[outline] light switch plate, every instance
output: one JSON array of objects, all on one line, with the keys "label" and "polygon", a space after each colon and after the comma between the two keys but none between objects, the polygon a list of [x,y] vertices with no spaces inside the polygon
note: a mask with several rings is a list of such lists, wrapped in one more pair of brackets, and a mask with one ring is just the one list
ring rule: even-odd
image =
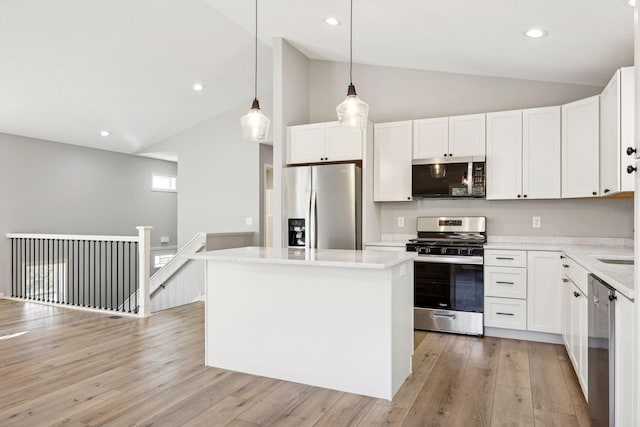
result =
[{"label": "light switch plate", "polygon": [[246,225],[249,226],[253,225],[253,218],[251,217],[246,217]]},{"label": "light switch plate", "polygon": [[170,237],[168,236],[161,236],[160,241],[162,243],[169,243],[170,241]]},{"label": "light switch plate", "polygon": [[399,216],[398,218],[397,216],[397,223],[398,227],[404,227],[405,225],[404,217]]}]

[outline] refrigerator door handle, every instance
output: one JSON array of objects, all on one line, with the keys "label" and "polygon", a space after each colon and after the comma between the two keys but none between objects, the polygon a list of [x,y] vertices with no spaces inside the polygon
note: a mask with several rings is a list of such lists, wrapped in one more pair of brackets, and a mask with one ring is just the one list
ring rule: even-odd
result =
[{"label": "refrigerator door handle", "polygon": [[313,189],[310,193],[310,208],[309,215],[310,213],[309,234],[309,241],[310,243],[309,248],[313,249],[317,249],[317,192]]},{"label": "refrigerator door handle", "polygon": [[312,192],[310,189],[307,193],[306,207],[305,220],[305,249],[309,249],[311,246],[311,240],[312,236],[311,227],[311,206]]}]

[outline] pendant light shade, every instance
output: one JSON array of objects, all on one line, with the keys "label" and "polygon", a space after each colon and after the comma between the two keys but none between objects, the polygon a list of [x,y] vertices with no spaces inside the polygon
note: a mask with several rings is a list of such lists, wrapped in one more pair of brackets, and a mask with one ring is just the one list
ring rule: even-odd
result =
[{"label": "pendant light shade", "polygon": [[254,99],[250,111],[245,115],[241,119],[242,138],[251,141],[263,141],[267,139],[270,123],[270,121],[261,111],[257,97],[257,50],[258,46],[257,29],[258,17],[257,0],[255,0],[255,53],[254,86]]},{"label": "pendant light shade", "polygon": [[350,82],[345,100],[336,107],[337,116],[340,123],[342,125],[361,128],[365,128],[367,121],[369,108],[368,104],[361,100],[357,94],[352,81],[352,70],[353,62],[352,57],[353,37],[353,33],[352,29],[353,25],[353,0],[350,0]]},{"label": "pendant light shade", "polygon": [[241,118],[242,138],[251,141],[261,141],[266,140],[269,131],[270,121],[262,112],[259,106],[259,101],[255,98],[249,112]]}]

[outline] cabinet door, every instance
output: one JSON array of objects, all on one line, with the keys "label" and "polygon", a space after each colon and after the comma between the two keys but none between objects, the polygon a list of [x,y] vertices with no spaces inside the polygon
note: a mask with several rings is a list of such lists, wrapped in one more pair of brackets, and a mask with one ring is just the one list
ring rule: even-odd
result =
[{"label": "cabinet door", "polygon": [[449,120],[446,116],[445,118],[440,118],[417,120],[413,121],[413,159],[423,159],[449,157]]},{"label": "cabinet door", "polygon": [[620,70],[621,91],[620,94],[621,100],[620,141],[621,171],[621,191],[634,191],[634,183],[633,176],[627,172],[627,167],[633,165],[634,161],[634,153],[627,154],[627,150],[634,147],[635,93],[634,67],[625,67]]},{"label": "cabinet door", "polygon": [[568,198],[596,196],[599,192],[599,96],[595,96],[568,104],[562,105],[562,198]]},{"label": "cabinet door", "polygon": [[635,330],[633,308],[634,303],[618,293],[618,297],[615,303],[615,364],[615,414],[616,424],[620,426],[628,426],[633,425],[632,420],[634,402],[633,377],[628,373],[633,371],[633,367],[635,358],[634,333]]},{"label": "cabinet door", "polygon": [[449,117],[449,154],[456,157],[473,156],[485,156],[485,143],[486,139],[485,130],[485,114],[470,115]]},{"label": "cabinet door", "polygon": [[533,331],[560,334],[562,330],[561,307],[562,296],[560,252],[528,251],[527,270],[527,302],[528,330]]},{"label": "cabinet door", "polygon": [[412,153],[412,122],[407,120],[402,122],[374,124],[374,201],[411,201]]},{"label": "cabinet door", "polygon": [[620,141],[620,70],[618,70],[600,95],[600,193],[604,195],[612,193],[616,193],[620,191]]},{"label": "cabinet door", "polygon": [[288,164],[309,163],[315,163],[323,161],[325,154],[325,133],[326,127],[324,123],[316,124],[296,126],[289,127],[288,154]]},{"label": "cabinet door", "polygon": [[571,295],[567,296],[571,299],[570,306],[570,325],[571,329],[570,346],[571,350],[569,354],[573,362],[574,368],[586,400],[588,395],[587,391],[588,371],[588,362],[587,358],[588,346],[588,298],[572,282],[570,288]]},{"label": "cabinet door", "polygon": [[562,282],[562,336],[567,352],[571,359],[571,351],[572,347],[571,342],[571,294],[572,296],[571,289],[573,285],[569,279],[563,276],[561,280]]},{"label": "cabinet door", "polygon": [[586,399],[588,395],[588,297],[581,293],[579,297],[575,298],[577,302],[577,307],[579,327],[577,329],[578,334],[577,339],[577,350],[579,354],[579,381],[582,387],[583,393]]},{"label": "cabinet door", "polygon": [[363,133],[362,129],[353,127],[340,125],[339,122],[326,123],[325,160],[329,161],[362,160]]},{"label": "cabinet door", "polygon": [[522,197],[522,110],[486,114],[487,131],[486,168],[486,196],[487,200],[516,199]]},{"label": "cabinet door", "polygon": [[523,197],[531,199],[559,199],[561,195],[561,111],[560,106],[543,108],[529,109],[523,111],[522,168],[522,185]]}]

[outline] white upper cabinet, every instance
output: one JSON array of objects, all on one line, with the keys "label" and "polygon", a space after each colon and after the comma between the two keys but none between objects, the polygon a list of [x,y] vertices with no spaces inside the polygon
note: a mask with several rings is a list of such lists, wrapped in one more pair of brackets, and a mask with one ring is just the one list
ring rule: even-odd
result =
[{"label": "white upper cabinet", "polygon": [[561,111],[560,106],[523,110],[522,117],[523,121],[522,150],[522,187],[523,197],[530,199],[556,199],[561,197]]},{"label": "white upper cabinet", "polygon": [[413,121],[413,159],[422,159],[448,157],[449,153],[449,120],[446,116],[445,118],[438,118],[418,120]]},{"label": "white upper cabinet", "polygon": [[626,168],[634,162],[633,150],[627,154],[628,148],[633,147],[634,94],[633,67],[627,67],[616,71],[613,77],[603,91],[600,97],[600,193],[604,195],[617,193],[623,191],[633,191],[633,178],[627,173]]},{"label": "white upper cabinet", "polygon": [[326,161],[333,161],[356,160],[362,159],[362,129],[353,127],[340,125],[338,121],[327,124],[326,130],[325,151]]},{"label": "white upper cabinet", "polygon": [[325,149],[324,145],[325,141],[325,125],[322,123],[289,127],[288,152],[288,164],[301,163],[309,163],[320,162],[324,157]]},{"label": "white upper cabinet", "polygon": [[490,200],[522,198],[522,110],[495,113],[486,114],[487,137],[486,152],[486,197]]},{"label": "white upper cabinet", "polygon": [[462,157],[485,156],[485,114],[476,114],[471,115],[415,120],[413,124],[413,159],[439,159],[453,157]]},{"label": "white upper cabinet", "polygon": [[485,156],[485,143],[486,139],[485,130],[485,114],[468,115],[449,117],[449,156],[457,157],[478,156]]},{"label": "white upper cabinet", "polygon": [[412,190],[412,122],[408,121],[374,124],[374,201],[378,202],[385,201],[410,201]]},{"label": "white upper cabinet", "polygon": [[297,164],[357,160],[362,160],[363,133],[362,129],[342,126],[337,122],[321,123],[288,127],[288,164]]},{"label": "white upper cabinet", "polygon": [[562,198],[590,197],[599,195],[599,142],[600,138],[599,125],[599,95],[562,105]]}]

